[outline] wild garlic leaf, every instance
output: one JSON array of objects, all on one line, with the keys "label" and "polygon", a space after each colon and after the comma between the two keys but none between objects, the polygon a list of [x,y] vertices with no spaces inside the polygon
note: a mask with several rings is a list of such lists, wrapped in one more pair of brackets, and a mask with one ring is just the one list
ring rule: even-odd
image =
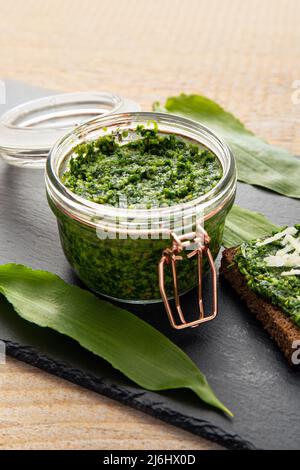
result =
[{"label": "wild garlic leaf", "polygon": [[91,293],[76,286],[70,285],[54,274],[44,271],[34,270],[22,265],[8,264],[0,266],[0,291],[12,305],[17,313],[24,319],[41,327],[47,327],[74,339],[83,347],[107,361],[114,367],[140,386],[148,390],[159,391],[170,389],[186,388],[191,390],[204,402],[232,416],[231,412],[218,400],[204,376],[193,362],[183,351],[157,330],[131,313],[109,303],[99,299]]},{"label": "wild garlic leaf", "polygon": [[225,140],[232,150],[237,162],[238,176],[239,180],[252,185],[257,185],[274,191],[283,195],[295,198],[300,198],[300,159],[294,156],[286,150],[277,146],[271,145],[262,140],[245,127],[242,123],[231,114],[227,112],[215,102],[201,95],[188,95],[182,94],[176,97],[172,97],[168,98],[163,109],[158,103],[154,104],[154,108],[161,111],[164,109],[169,113],[176,114],[195,120],[209,127]]},{"label": "wild garlic leaf", "polygon": [[226,248],[235,247],[246,241],[248,241],[262,237],[268,236],[272,234],[272,232],[278,231],[280,227],[279,227],[268,220],[263,214],[245,209],[235,204],[230,211],[226,219],[222,245]]}]

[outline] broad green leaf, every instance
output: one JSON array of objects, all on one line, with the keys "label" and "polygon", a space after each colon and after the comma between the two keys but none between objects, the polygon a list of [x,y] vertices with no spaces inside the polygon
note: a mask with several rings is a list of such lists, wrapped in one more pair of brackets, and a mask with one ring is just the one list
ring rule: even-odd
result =
[{"label": "broad green leaf", "polygon": [[234,205],[228,215],[226,219],[225,227],[223,237],[223,244],[225,248],[233,247],[239,245],[245,241],[249,241],[258,238],[270,235],[273,231],[278,231],[279,227],[272,223],[262,214],[245,209],[237,205]]},{"label": "broad green leaf", "polygon": [[216,397],[203,374],[186,354],[166,337],[148,324],[129,312],[99,299],[91,293],[78,287],[66,283],[56,275],[45,271],[33,270],[22,265],[9,264],[0,266],[0,291],[13,306],[16,312],[24,319],[42,327],[48,327],[75,340],[88,350],[109,362],[112,366],[120,371],[143,388],[155,391],[183,388],[191,389],[204,402],[221,410],[231,416],[233,415]]},{"label": "broad green leaf", "polygon": [[249,184],[261,186],[290,197],[300,198],[300,158],[295,157],[286,150],[276,146],[268,144],[256,136],[231,114],[227,112],[215,102],[203,96],[197,95],[186,95],[182,94],[176,97],[171,97],[166,100],[165,108],[161,108],[159,104],[154,104],[155,109],[164,110],[170,113],[176,114],[193,119],[205,125],[213,130],[229,144],[235,156],[237,163],[238,175],[238,179]]}]

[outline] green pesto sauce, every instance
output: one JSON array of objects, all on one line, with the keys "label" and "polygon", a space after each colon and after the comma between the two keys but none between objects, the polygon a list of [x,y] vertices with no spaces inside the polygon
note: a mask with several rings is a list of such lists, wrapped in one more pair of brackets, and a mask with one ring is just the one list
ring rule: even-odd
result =
[{"label": "green pesto sauce", "polygon": [[129,142],[125,140],[128,134],[107,135],[91,142],[79,144],[75,149],[67,168],[61,179],[64,185],[79,196],[99,204],[119,205],[120,196],[127,202],[127,206],[155,207],[168,206],[178,203],[183,203],[196,198],[210,191],[222,177],[222,166],[217,157],[207,149],[203,149],[191,141],[185,140],[172,134],[159,134],[157,129],[145,129],[140,126],[136,130],[137,138]]},{"label": "green pesto sauce", "polygon": [[[276,254],[277,250],[283,247],[282,240],[278,240],[266,245],[258,247],[257,244],[261,239],[241,244],[235,257],[236,262],[239,270],[245,277],[249,288],[269,301],[274,305],[279,307],[286,315],[288,315],[295,324],[300,327],[300,276],[295,275],[285,276],[280,275],[283,271],[288,271],[293,268],[281,267],[270,267],[264,260],[265,257]],[[298,231],[298,237],[300,233],[300,225],[294,226]]]}]

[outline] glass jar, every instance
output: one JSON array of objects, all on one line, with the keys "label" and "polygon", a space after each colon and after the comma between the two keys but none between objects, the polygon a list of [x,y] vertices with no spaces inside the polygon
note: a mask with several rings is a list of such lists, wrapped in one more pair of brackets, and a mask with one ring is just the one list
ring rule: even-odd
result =
[{"label": "glass jar", "polygon": [[[220,249],[226,216],[233,203],[236,189],[236,170],[234,158],[228,146],[207,128],[194,121],[169,114],[149,112],[135,112],[99,117],[81,125],[58,141],[51,150],[46,164],[46,185],[49,204],[56,217],[61,241],[65,255],[78,276],[91,290],[110,298],[131,303],[149,303],[163,300],[167,302],[169,297],[176,297],[198,285],[199,267],[196,256],[189,256],[189,252],[183,249],[186,243],[181,244],[180,240],[189,239],[191,233],[197,234],[197,223],[202,219],[202,233],[206,234],[206,243],[210,237],[209,247],[212,260],[216,257]],[[104,135],[114,133],[122,133],[124,143],[137,138],[136,129],[139,124],[147,128],[153,128],[153,122],[157,123],[160,133],[174,134],[182,138],[191,140],[211,150],[220,160],[223,170],[223,176],[214,188],[207,193],[186,203],[149,209],[116,207],[94,203],[79,196],[67,189],[60,180],[75,146],[81,143],[94,140]],[[175,271],[172,262],[161,263],[167,260],[165,249],[169,250],[170,258],[180,255],[181,259],[177,271],[178,278],[174,279]],[[207,271],[210,259],[204,258],[203,271]],[[172,251],[175,242],[177,249]],[[193,239],[191,248],[195,247]]]},{"label": "glass jar", "polygon": [[137,103],[114,94],[105,92],[76,92],[48,96],[23,103],[9,110],[0,117],[0,155],[11,165],[36,168],[44,167],[46,159],[53,144],[61,137],[76,126],[97,116],[132,111],[139,111],[140,107]]}]

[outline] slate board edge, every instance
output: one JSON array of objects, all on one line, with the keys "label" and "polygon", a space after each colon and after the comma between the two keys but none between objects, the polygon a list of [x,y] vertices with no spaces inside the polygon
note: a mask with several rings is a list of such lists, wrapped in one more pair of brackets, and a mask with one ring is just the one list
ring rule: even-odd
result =
[{"label": "slate board edge", "polygon": [[182,414],[174,411],[171,408],[164,406],[159,402],[146,405],[139,401],[138,397],[143,395],[143,389],[137,396],[121,386],[106,384],[105,379],[101,379],[95,375],[85,373],[65,363],[56,361],[45,355],[43,355],[33,348],[21,345],[17,343],[9,341],[4,341],[6,345],[6,351],[8,355],[33,366],[95,392],[106,396],[175,426],[216,443],[230,450],[254,450],[257,448],[249,441],[245,440],[236,434],[228,434],[221,428],[213,425],[207,421],[203,420],[187,418]]}]

